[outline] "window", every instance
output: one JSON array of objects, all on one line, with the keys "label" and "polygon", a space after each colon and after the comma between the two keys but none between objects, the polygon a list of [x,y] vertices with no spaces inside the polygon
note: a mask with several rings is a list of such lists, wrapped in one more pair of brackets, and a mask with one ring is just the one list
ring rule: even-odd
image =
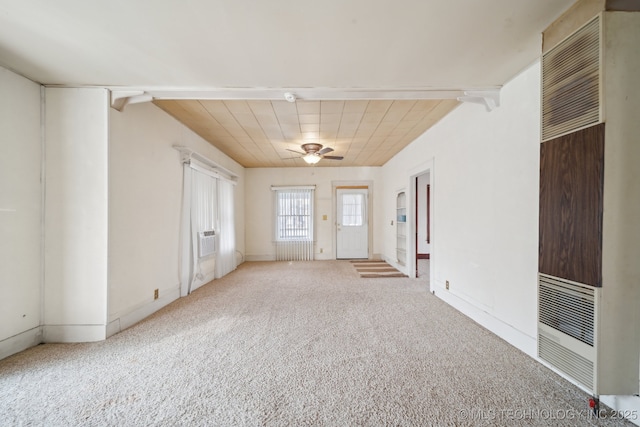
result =
[{"label": "window", "polygon": [[[190,158],[184,164],[184,181],[183,228],[186,239],[183,243],[183,253],[181,287],[181,295],[186,295],[213,279],[223,276],[236,269],[236,258],[234,192],[234,183],[233,179],[219,173],[214,168],[211,161],[201,162]],[[210,250],[203,253],[201,244],[207,245]],[[206,243],[201,240],[204,235],[214,238],[207,238]]]},{"label": "window", "polygon": [[364,212],[365,194],[342,194],[342,219],[341,226],[362,226],[364,223]]},{"label": "window", "polygon": [[305,187],[290,187],[275,190],[276,203],[276,214],[275,237],[276,241],[286,241],[313,240],[313,189]]}]

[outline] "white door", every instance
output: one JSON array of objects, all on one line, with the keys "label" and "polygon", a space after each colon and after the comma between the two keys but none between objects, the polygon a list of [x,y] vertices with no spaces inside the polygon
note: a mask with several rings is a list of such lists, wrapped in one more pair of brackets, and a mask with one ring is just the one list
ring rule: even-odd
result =
[{"label": "white door", "polygon": [[339,259],[355,259],[368,258],[368,220],[367,203],[368,189],[337,189],[337,240],[336,257]]}]

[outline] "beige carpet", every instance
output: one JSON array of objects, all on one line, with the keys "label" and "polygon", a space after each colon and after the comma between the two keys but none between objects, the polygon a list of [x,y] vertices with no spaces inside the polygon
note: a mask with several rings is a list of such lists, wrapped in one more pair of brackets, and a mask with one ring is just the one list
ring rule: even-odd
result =
[{"label": "beige carpet", "polygon": [[361,278],[382,278],[405,277],[409,277],[384,261],[380,260],[352,260],[351,263],[359,274]]},{"label": "beige carpet", "polygon": [[46,344],[0,361],[0,426],[322,426],[593,425],[625,425],[623,421],[589,419],[586,394],[431,295],[422,280],[405,278],[362,280],[347,261],[245,263],[227,277],[215,281],[106,341],[88,344]]}]

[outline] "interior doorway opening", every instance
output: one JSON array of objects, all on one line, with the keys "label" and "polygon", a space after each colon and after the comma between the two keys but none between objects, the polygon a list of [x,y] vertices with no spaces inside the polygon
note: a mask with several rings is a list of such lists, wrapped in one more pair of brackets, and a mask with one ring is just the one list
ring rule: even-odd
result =
[{"label": "interior doorway opening", "polygon": [[431,172],[428,170],[415,176],[412,183],[413,191],[414,220],[413,229],[413,246],[415,273],[415,277],[429,281],[430,277],[431,263],[431,201],[432,197]]}]

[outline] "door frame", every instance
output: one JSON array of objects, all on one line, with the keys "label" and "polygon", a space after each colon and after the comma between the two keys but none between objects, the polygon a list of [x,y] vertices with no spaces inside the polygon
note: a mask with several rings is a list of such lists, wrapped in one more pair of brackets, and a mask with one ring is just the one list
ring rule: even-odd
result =
[{"label": "door frame", "polygon": [[436,196],[436,187],[434,158],[409,171],[409,192],[407,211],[412,217],[407,219],[407,247],[407,269],[406,273],[409,277],[416,278],[417,247],[416,240],[416,208],[417,204],[416,195],[416,186],[417,177],[424,174],[429,173],[430,197],[430,203],[429,210],[431,215],[430,222],[430,253],[429,286],[431,291],[435,282],[435,274],[437,258],[436,246],[437,238],[433,225],[434,219]]},{"label": "door frame", "polygon": [[332,210],[333,214],[332,233],[332,258],[337,260],[337,190],[340,189],[356,188],[363,189],[366,187],[367,191],[367,208],[368,228],[367,232],[368,238],[368,259],[375,259],[375,255],[373,252],[373,224],[374,220],[373,209],[373,181],[369,180],[363,181],[332,181]]}]

